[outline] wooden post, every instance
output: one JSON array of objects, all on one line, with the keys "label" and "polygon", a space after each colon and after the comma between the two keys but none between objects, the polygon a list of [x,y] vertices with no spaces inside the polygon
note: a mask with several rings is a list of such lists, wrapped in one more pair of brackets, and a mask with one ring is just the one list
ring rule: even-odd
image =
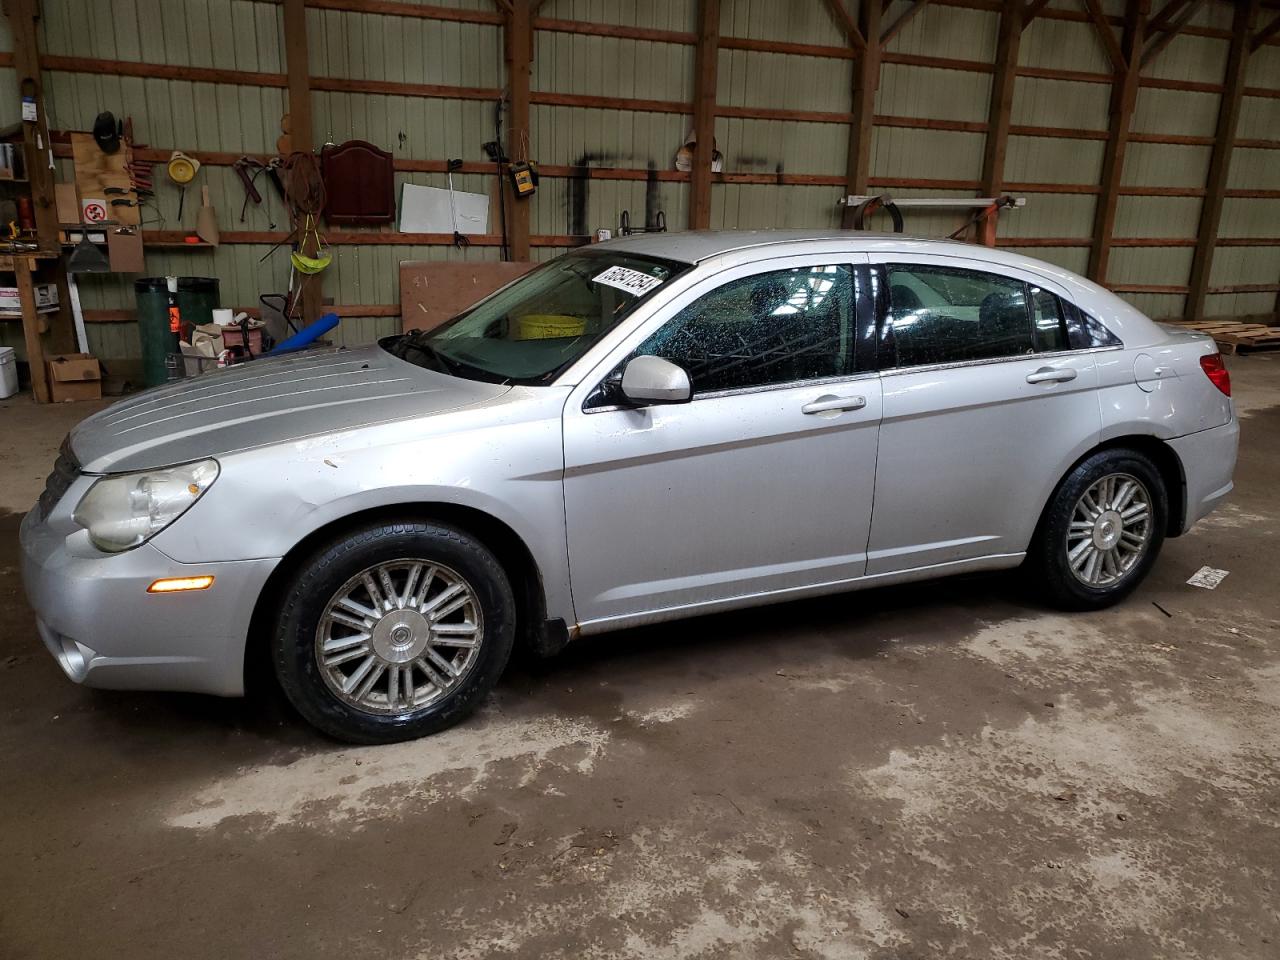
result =
[{"label": "wooden post", "polygon": [[1210,161],[1184,313],[1186,319],[1195,320],[1203,317],[1229,173],[1232,151],[1237,129],[1251,44],[1251,33],[1258,7],[1258,0],[1243,0],[1235,5],[1224,89],[1221,97],[1214,144]]},{"label": "wooden post", "polygon": [[720,0],[699,0],[697,43],[695,53],[695,79],[693,109],[693,130],[696,142],[693,150],[688,224],[691,229],[706,229],[710,227],[712,203],[712,165],[715,142],[715,125],[717,98],[720,13]]},{"label": "wooden post", "polygon": [[[1004,191],[1004,173],[1021,35],[1023,28],[1024,0],[1004,0],[1000,21],[996,61],[996,71],[993,79],[982,173],[982,196],[997,197]],[[979,232],[981,243],[994,247],[996,238],[997,214],[993,213],[981,221]]]},{"label": "wooden post", "polygon": [[[882,4],[873,0],[864,0],[860,4],[857,35],[851,32],[852,45],[858,47],[855,37],[859,35],[864,40],[853,69],[852,118],[850,128],[846,180],[846,194],[851,195],[867,195],[869,183],[875,99],[880,73],[882,46],[880,42]],[[851,227],[854,208],[846,204],[842,217],[842,225],[846,228]]]},{"label": "wooden post", "polygon": [[[313,154],[313,126],[305,0],[284,0],[283,21],[288,92],[289,134],[292,151]],[[303,279],[302,290],[302,315],[305,323],[310,323],[319,317],[322,309],[324,272]],[[303,241],[303,253],[308,252]]]},{"label": "wooden post", "polygon": [[33,397],[37,403],[49,403],[50,399],[44,352],[39,324],[41,319],[36,307],[30,261],[27,257],[15,256],[13,262],[23,320],[23,330],[32,387]]},{"label": "wooden post", "polygon": [[[1123,66],[1113,81],[1110,108],[1110,133],[1104,153],[1100,192],[1095,213],[1094,231],[1088,268],[1088,277],[1105,286],[1113,238],[1117,206],[1132,118],[1138,95],[1141,60],[1151,0],[1128,0],[1125,30],[1120,57]],[[1111,30],[1104,20],[1099,29]],[[1112,44],[1105,44],[1110,54]],[[1113,62],[1117,55],[1111,52]]]},{"label": "wooden post", "polygon": [[[510,0],[509,4],[502,4],[506,14],[504,43],[507,79],[506,154],[511,161],[526,160],[531,139],[530,82],[533,37],[531,0]],[[518,198],[510,179],[504,172],[501,188],[505,202],[509,260],[528,261],[530,257],[531,210],[529,198]]]}]

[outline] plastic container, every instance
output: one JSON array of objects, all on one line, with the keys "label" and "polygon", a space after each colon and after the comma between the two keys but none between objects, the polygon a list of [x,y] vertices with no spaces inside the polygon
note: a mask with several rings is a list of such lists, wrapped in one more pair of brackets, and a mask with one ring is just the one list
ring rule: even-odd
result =
[{"label": "plastic container", "polygon": [[15,352],[12,347],[0,347],[0,398],[7,398],[13,396],[18,392],[19,386]]},{"label": "plastic container", "polygon": [[564,315],[529,314],[516,318],[516,340],[555,339],[581,336],[585,328],[585,318]]},{"label": "plastic container", "polygon": [[[180,333],[172,330],[169,314],[169,295],[167,278],[139,278],[135,283],[139,331],[142,350],[143,381],[147,387],[163,384],[170,378],[166,360],[169,355],[179,353]],[[179,277],[176,281],[176,299],[183,328],[189,331],[192,327],[212,323],[213,311],[219,306],[219,288],[217,278]]]}]

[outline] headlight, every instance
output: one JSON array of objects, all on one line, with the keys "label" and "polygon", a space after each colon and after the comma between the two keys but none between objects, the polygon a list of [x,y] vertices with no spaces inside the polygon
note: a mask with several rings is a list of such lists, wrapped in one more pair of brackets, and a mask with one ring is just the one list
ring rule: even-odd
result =
[{"label": "headlight", "polygon": [[199,498],[218,476],[219,467],[214,459],[165,469],[104,477],[94,484],[75,509],[73,519],[88,530],[91,541],[102,551],[119,552],[138,546],[173,522]]}]

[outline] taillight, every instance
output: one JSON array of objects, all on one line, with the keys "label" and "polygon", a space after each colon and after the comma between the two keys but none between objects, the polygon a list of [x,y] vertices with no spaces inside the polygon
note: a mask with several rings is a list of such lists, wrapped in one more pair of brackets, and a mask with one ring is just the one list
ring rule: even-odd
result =
[{"label": "taillight", "polygon": [[1201,356],[1199,362],[1208,379],[1226,396],[1231,396],[1231,385],[1229,373],[1219,352],[1214,354]]}]

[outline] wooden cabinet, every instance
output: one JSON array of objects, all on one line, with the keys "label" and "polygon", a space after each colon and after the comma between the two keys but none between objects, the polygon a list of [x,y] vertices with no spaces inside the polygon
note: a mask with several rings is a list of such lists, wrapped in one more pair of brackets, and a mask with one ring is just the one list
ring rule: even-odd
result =
[{"label": "wooden cabinet", "polygon": [[326,195],[325,217],[329,224],[337,226],[390,223],[395,219],[394,174],[392,154],[365,141],[353,140],[336,146],[326,146],[321,153],[321,166]]}]

